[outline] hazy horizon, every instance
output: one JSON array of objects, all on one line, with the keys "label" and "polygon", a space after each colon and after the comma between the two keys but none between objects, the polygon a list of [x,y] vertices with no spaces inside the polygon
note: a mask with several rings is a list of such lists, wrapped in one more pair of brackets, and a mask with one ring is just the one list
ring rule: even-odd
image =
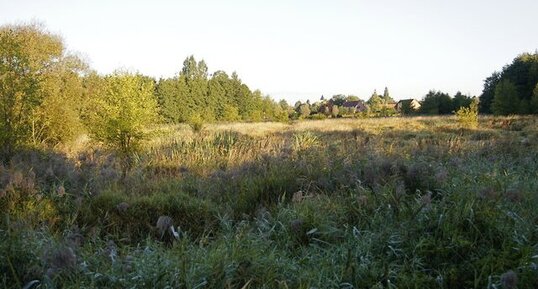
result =
[{"label": "hazy horizon", "polygon": [[422,98],[431,88],[452,94],[459,90],[464,94],[479,95],[485,78],[509,63],[520,53],[536,51],[538,42],[532,35],[538,35],[534,14],[538,11],[538,2],[529,0],[511,1],[460,1],[383,1],[372,3],[365,1],[334,1],[330,3],[299,1],[274,1],[267,3],[260,1],[154,1],[148,4],[141,1],[23,1],[11,2],[0,0],[0,25],[36,21],[44,24],[47,30],[62,36],[69,50],[80,53],[89,63],[91,67],[101,73],[108,73],[118,68],[128,68],[156,78],[173,76],[180,70],[184,59],[190,55],[206,61],[210,71],[223,70],[229,73],[236,71],[244,82],[252,89],[258,89],[278,100],[283,98],[293,104],[297,100],[317,100],[322,95],[329,97],[335,94],[353,94],[367,100],[375,88],[381,94],[386,85],[394,98]]}]

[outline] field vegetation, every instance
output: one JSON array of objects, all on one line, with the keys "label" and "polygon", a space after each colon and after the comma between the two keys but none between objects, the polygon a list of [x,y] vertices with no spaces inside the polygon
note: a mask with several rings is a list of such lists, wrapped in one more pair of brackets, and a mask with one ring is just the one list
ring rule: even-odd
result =
[{"label": "field vegetation", "polygon": [[[159,126],[148,132],[153,136],[143,141],[126,176],[121,173],[122,157],[86,138],[80,138],[71,144],[48,151],[21,151],[0,168],[2,220],[0,234],[0,286],[7,288],[54,288],[447,288],[507,288],[517,278],[518,288],[534,288],[538,283],[537,264],[538,260],[538,194],[538,119],[531,117],[481,117],[478,128],[468,128],[452,117],[419,117],[415,118],[356,119],[268,123],[208,125],[198,132],[187,125]],[[156,222],[160,216],[170,216],[179,238],[160,232]]]}]

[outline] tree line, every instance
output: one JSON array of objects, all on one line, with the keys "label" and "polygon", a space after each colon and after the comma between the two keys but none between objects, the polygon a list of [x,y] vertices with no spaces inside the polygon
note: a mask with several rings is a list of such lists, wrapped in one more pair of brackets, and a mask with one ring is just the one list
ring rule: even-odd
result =
[{"label": "tree line", "polygon": [[176,77],[156,80],[138,73],[118,70],[108,75],[101,75],[92,70],[87,64],[75,55],[67,51],[61,38],[45,30],[40,24],[24,25],[5,25],[0,27],[0,154],[4,160],[20,148],[45,144],[54,145],[72,140],[83,132],[88,132],[94,139],[117,148],[120,153],[129,155],[143,137],[143,129],[149,125],[159,123],[230,121],[271,121],[287,119],[287,112],[282,110],[281,106],[258,90],[253,91],[243,83],[235,72],[230,76],[222,70],[209,75],[207,66],[203,60],[197,62],[193,56],[186,58],[181,69]]},{"label": "tree line", "polygon": [[513,62],[503,67],[501,71],[496,71],[484,81],[484,88],[480,98],[480,112],[485,113],[492,113],[498,115],[523,114],[538,114],[538,51],[533,53],[524,53],[513,59]]},{"label": "tree line", "polygon": [[[284,100],[276,102],[258,90],[252,91],[234,72],[230,75],[220,70],[210,74],[204,60],[197,61],[192,55],[186,58],[176,76],[157,80],[151,77],[131,72],[119,70],[107,75],[101,75],[92,70],[84,61],[68,51],[60,37],[47,31],[41,25],[0,25],[0,155],[5,159],[20,148],[45,144],[54,145],[72,140],[83,132],[87,132],[96,140],[114,147],[119,152],[126,155],[136,148],[143,136],[144,127],[157,123],[201,123],[219,121],[286,121],[290,119],[359,116],[363,117],[388,116],[400,114],[450,114],[473,103],[472,97],[458,93],[452,97],[440,91],[430,91],[422,100],[420,110],[402,109],[396,111],[396,104],[386,87],[382,95],[378,95],[376,90],[366,102],[356,96],[339,94],[316,102],[297,102],[293,107]],[[526,53],[517,57],[500,72],[495,72],[485,80],[483,93],[480,97],[480,112],[502,115],[538,113],[538,53]]]},{"label": "tree line", "polygon": [[229,76],[226,72],[219,70],[208,76],[207,64],[202,60],[197,62],[195,57],[191,56],[185,59],[182,69],[176,77],[161,79],[156,83],[155,94],[158,100],[162,115],[167,122],[174,123],[197,121],[211,122],[216,121],[273,121],[287,119],[287,113],[267,95],[263,95],[259,90],[251,91],[249,87],[241,81],[238,75],[234,72]]}]

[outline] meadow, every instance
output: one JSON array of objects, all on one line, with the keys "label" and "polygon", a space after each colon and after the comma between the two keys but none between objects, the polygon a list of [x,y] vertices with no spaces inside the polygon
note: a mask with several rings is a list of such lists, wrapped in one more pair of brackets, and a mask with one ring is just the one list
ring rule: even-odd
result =
[{"label": "meadow", "polygon": [[[538,117],[480,117],[478,128],[465,128],[453,117],[429,117],[354,119],[337,119],[283,123],[245,123],[209,124],[194,130],[187,125],[148,127],[149,136],[126,170],[121,158],[86,137],[79,137],[76,142],[46,150],[21,151],[0,168],[0,288],[517,288],[538,288]],[[178,239],[155,227],[160,216],[168,216],[173,220]]]}]

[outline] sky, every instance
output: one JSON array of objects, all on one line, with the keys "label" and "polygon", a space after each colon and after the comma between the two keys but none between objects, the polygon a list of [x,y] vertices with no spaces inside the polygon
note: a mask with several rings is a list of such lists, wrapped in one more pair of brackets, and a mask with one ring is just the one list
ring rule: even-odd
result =
[{"label": "sky", "polygon": [[381,94],[386,86],[395,99],[421,98],[432,89],[454,94],[458,91],[471,95],[480,95],[484,79],[510,62],[520,53],[537,51],[538,47],[538,1],[534,0],[406,0],[304,1],[282,0],[176,1],[156,0],[152,1],[76,0],[0,0],[0,25],[17,23],[40,22],[51,32],[61,35],[68,49],[79,54],[98,72],[105,74],[119,68],[132,70],[158,78],[175,76],[180,70],[184,59],[192,54],[197,60],[204,59],[210,71],[223,70],[229,73],[236,71],[244,82],[252,89],[258,89],[278,100],[285,99],[291,103],[300,100],[317,101],[323,94],[326,98],[336,94],[352,94],[367,100],[375,89]]}]

